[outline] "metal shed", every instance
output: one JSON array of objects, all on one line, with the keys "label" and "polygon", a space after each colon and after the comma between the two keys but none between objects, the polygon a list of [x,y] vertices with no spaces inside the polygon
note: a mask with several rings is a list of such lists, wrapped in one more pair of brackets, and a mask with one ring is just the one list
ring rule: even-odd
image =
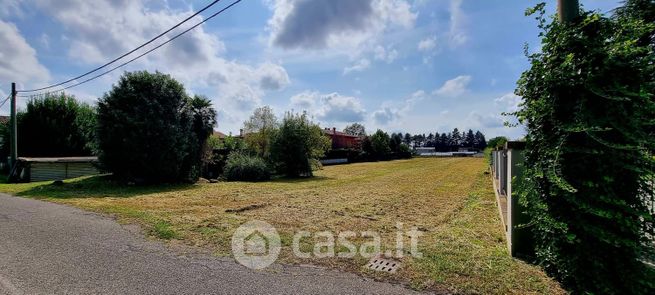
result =
[{"label": "metal shed", "polygon": [[38,181],[61,180],[83,176],[95,175],[100,173],[96,165],[98,160],[97,157],[73,157],[51,158],[34,158],[20,157],[18,160],[18,175],[21,181],[33,182]]}]

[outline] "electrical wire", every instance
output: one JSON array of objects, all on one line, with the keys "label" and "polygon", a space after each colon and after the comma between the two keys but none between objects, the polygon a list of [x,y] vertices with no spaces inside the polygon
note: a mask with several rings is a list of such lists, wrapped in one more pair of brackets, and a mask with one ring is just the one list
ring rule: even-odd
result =
[{"label": "electrical wire", "polygon": [[102,73],[80,82],[60,89],[52,92],[58,92],[84,84],[107,74],[112,72],[117,69],[122,67],[144,56],[169,43],[186,33],[194,29],[228,9],[242,1],[243,0],[238,0],[233,2],[229,5],[217,12],[208,17],[199,23],[178,34],[174,36],[170,39],[163,43],[123,63],[113,68]]},{"label": "electrical wire", "polygon": [[9,94],[5,100],[4,98],[4,101],[0,104],[0,108],[2,108],[7,101],[11,98],[11,93],[10,96]]},{"label": "electrical wire", "polygon": [[134,52],[150,44],[159,38],[163,36],[186,22],[196,16],[208,9],[217,3],[222,0],[214,0],[213,2],[203,8],[172,27],[156,36],[145,43],[103,65],[83,74],[65,81],[45,87],[27,90],[19,90],[16,92],[35,92],[44,90],[52,88],[63,85],[76,80],[83,77],[102,69],[112,64]]}]

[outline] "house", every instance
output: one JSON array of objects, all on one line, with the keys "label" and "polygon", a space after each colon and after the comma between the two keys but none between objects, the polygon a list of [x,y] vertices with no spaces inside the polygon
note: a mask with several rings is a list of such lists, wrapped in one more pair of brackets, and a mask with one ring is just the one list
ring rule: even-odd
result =
[{"label": "house", "polygon": [[358,136],[352,135],[342,132],[338,131],[334,128],[327,128],[323,129],[324,134],[330,137],[332,144],[332,149],[359,149],[361,146],[361,138]]},{"label": "house", "polygon": [[236,138],[242,138],[244,137],[243,133],[243,129],[240,129],[240,134],[235,136],[230,133],[231,134],[227,135],[226,134],[219,131],[214,130],[212,135],[216,137],[221,140],[225,139],[225,138],[230,136]]}]

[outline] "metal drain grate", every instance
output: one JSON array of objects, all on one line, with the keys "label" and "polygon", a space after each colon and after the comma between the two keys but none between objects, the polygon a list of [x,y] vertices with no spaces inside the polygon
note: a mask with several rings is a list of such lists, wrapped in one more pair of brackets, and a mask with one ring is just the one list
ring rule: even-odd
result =
[{"label": "metal drain grate", "polygon": [[395,273],[400,266],[401,266],[400,262],[394,260],[381,258],[382,257],[373,257],[375,258],[371,259],[367,265],[367,268],[372,270],[393,273]]}]

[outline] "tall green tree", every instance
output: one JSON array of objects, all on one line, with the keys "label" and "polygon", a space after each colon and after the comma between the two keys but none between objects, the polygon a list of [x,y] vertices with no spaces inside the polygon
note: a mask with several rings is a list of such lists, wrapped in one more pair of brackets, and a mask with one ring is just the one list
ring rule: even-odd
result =
[{"label": "tall green tree", "polygon": [[100,163],[117,178],[133,181],[154,183],[165,182],[195,181],[199,176],[202,163],[204,146],[216,122],[216,113],[211,107],[209,100],[203,97],[188,97],[182,84],[169,76],[158,72],[154,73],[140,71],[123,74],[115,86],[98,101],[97,139]]},{"label": "tall green tree", "polygon": [[279,123],[277,118],[270,107],[266,106],[255,109],[253,113],[248,120],[244,122],[244,131],[245,135],[244,139],[248,146],[256,152],[258,156],[266,159],[270,159],[270,148],[272,139],[279,126]]},{"label": "tall green tree", "polygon": [[471,129],[469,129],[464,138],[464,143],[463,145],[467,147],[473,147],[474,145],[475,139],[475,135]]},{"label": "tall green tree", "polygon": [[487,147],[487,142],[485,137],[483,133],[477,130],[474,136],[474,144],[473,144],[476,149],[481,150]]},{"label": "tall green tree", "polygon": [[278,132],[276,132],[273,138],[271,148],[271,155],[274,162],[278,164],[280,171],[289,177],[307,177],[313,175],[312,168],[317,167],[319,158],[325,155],[325,152],[332,146],[329,138],[325,136],[321,128],[316,124],[310,121],[306,113],[299,114],[287,113],[284,118],[281,124]]},{"label": "tall green tree", "polygon": [[365,127],[361,124],[357,123],[353,123],[345,128],[343,132],[347,134],[361,137],[368,135],[366,133]]},{"label": "tall green tree", "polygon": [[372,152],[374,157],[379,160],[384,159],[391,153],[390,142],[391,140],[389,135],[385,132],[379,129],[375,133],[370,136],[371,146]]},{"label": "tall green tree", "polygon": [[451,147],[453,150],[457,150],[459,148],[462,143],[462,136],[458,129],[459,128],[454,128],[454,129],[451,133]]},{"label": "tall green tree", "polygon": [[655,145],[652,126],[655,119],[655,48],[653,40],[655,1],[628,0],[611,18],[592,12],[583,12],[579,18],[569,23],[548,22],[544,15],[543,4],[530,12],[540,12],[539,23],[543,31],[541,52],[529,55],[531,68],[522,75],[516,92],[524,99],[521,110],[517,112],[518,119],[527,126],[526,147],[526,176],[521,184],[522,200],[532,219],[529,227],[534,233],[537,260],[547,271],[575,293],[602,294],[655,294],[655,270],[642,262],[654,253],[651,237],[655,235],[653,214],[646,203],[653,202],[653,152]]}]

